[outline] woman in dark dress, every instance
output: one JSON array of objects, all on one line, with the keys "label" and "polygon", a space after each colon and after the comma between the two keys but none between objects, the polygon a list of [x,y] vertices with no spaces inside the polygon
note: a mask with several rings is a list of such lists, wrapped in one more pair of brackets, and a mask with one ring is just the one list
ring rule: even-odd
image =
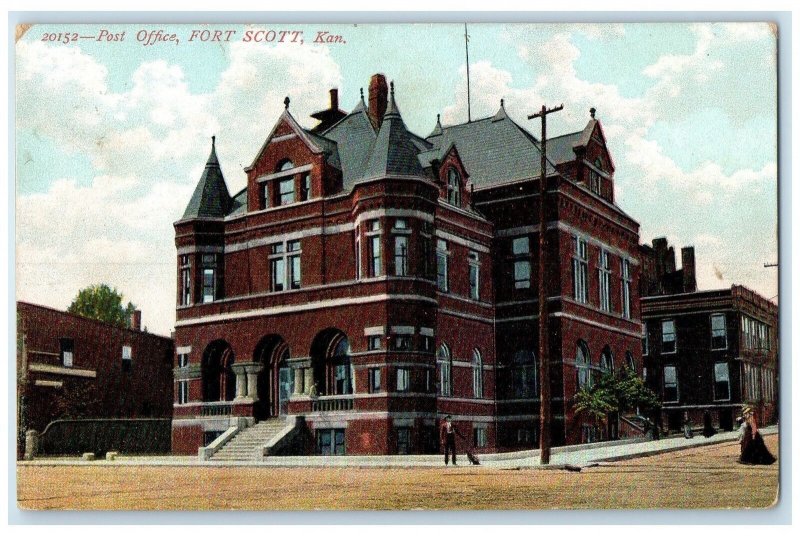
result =
[{"label": "woman in dark dress", "polygon": [[705,437],[710,437],[716,434],[715,428],[713,427],[711,413],[707,410],[705,410],[703,416],[703,428],[702,435]]},{"label": "woman in dark dress", "polygon": [[741,450],[740,463],[748,464],[769,465],[775,462],[776,458],[770,453],[765,444],[761,435],[758,430],[753,410],[746,406],[743,410],[743,417],[745,421],[745,427],[741,443]]}]

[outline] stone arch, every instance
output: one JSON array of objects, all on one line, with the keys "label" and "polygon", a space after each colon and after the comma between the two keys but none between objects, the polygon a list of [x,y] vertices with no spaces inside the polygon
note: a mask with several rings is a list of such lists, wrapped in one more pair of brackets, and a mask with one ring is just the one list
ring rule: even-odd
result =
[{"label": "stone arch", "polygon": [[286,413],[286,404],[291,393],[293,380],[291,372],[288,368],[288,360],[291,356],[289,346],[281,336],[276,334],[270,334],[261,338],[254,350],[253,362],[260,364],[257,380],[257,400],[255,410],[257,419],[261,419]]},{"label": "stone arch", "polygon": [[328,328],[318,333],[311,344],[311,364],[313,372],[314,386],[312,390],[319,395],[345,395],[354,393],[354,380],[355,376],[350,357],[351,352],[349,340],[344,332],[336,328]]},{"label": "stone arch", "polygon": [[219,339],[209,343],[204,352],[201,363],[202,392],[203,402],[232,401],[235,396],[235,375],[232,368],[235,358],[232,348],[227,341]]}]

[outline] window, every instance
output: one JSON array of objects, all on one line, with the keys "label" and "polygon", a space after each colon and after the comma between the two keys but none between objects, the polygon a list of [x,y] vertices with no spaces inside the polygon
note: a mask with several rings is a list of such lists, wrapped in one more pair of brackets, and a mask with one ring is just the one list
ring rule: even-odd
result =
[{"label": "window", "polygon": [[611,273],[609,261],[609,256],[606,250],[600,249],[598,263],[599,285],[599,298],[600,308],[605,311],[611,311],[610,286],[610,279]]},{"label": "window", "polygon": [[451,168],[448,170],[447,181],[447,202],[452,205],[461,207],[460,175],[455,168]]},{"label": "window", "polygon": [[411,454],[411,428],[407,427],[400,427],[396,429],[397,431],[397,454]]},{"label": "window", "polygon": [[474,251],[470,251],[468,255],[469,271],[470,299],[479,300],[480,296],[480,292],[479,288],[480,282],[480,266],[478,253]]},{"label": "window", "polygon": [[625,355],[625,365],[628,370],[635,372],[636,368],[634,358],[632,352],[626,350]]},{"label": "window", "polygon": [[411,335],[403,334],[394,335],[394,349],[402,351],[412,351],[412,339]]},{"label": "window", "polygon": [[600,368],[603,373],[613,373],[614,368],[613,359],[613,354],[609,346],[605,346],[601,352],[600,361]]},{"label": "window", "polygon": [[426,352],[432,352],[434,345],[434,340],[432,336],[423,335],[421,336],[422,346],[422,350]]},{"label": "window", "polygon": [[396,382],[396,388],[397,392],[405,392],[409,391],[410,387],[410,370],[407,368],[397,368],[396,371],[397,375]]},{"label": "window", "polygon": [[589,169],[590,185],[590,189],[593,193],[600,194],[601,177],[599,173],[593,169]]},{"label": "window", "polygon": [[202,303],[206,303],[213,302],[217,296],[216,284],[217,272],[217,256],[213,254],[204,254],[202,257],[202,271],[203,275],[202,286]]},{"label": "window", "polygon": [[301,249],[299,240],[294,240],[284,243],[276,243],[271,246],[270,264],[271,270],[271,287],[272,291],[282,291],[288,289],[297,289],[301,288]]},{"label": "window", "polygon": [[265,182],[261,184],[259,203],[259,208],[263,210],[264,209],[269,208],[270,204],[269,193],[269,182]]},{"label": "window", "polygon": [[189,255],[180,255],[180,262],[181,286],[181,294],[180,305],[191,305],[191,263]]},{"label": "window", "polygon": [[476,448],[486,447],[487,443],[487,429],[482,426],[480,427],[473,427],[473,443]]},{"label": "window", "polygon": [[302,175],[300,181],[300,201],[305,201],[311,198],[311,178],[310,174],[306,173],[307,174]]},{"label": "window", "polygon": [[662,353],[676,353],[676,340],[675,321],[670,319],[662,321]]},{"label": "window", "polygon": [[441,345],[437,354],[437,363],[439,370],[440,395],[445,396],[452,396],[451,373],[451,369],[452,365],[450,352],[446,345]]},{"label": "window", "polygon": [[472,364],[473,386],[473,393],[475,398],[483,398],[483,366],[481,354],[476,348],[473,352]]},{"label": "window", "polygon": [[729,400],[730,398],[730,390],[729,367],[728,362],[718,362],[714,364],[714,400],[720,401]]},{"label": "window", "polygon": [[289,272],[289,287],[292,289],[299,289],[301,285],[301,269],[300,246],[300,241],[297,240],[287,242]]},{"label": "window", "polygon": [[346,453],[345,438],[345,429],[321,429],[316,431],[317,447],[317,454],[324,455],[343,455]]},{"label": "window", "polygon": [[369,335],[368,338],[368,350],[381,350],[381,339],[382,339],[381,335]]},{"label": "window", "polygon": [[576,354],[576,363],[577,383],[578,389],[591,386],[590,359],[588,347],[584,341],[579,341],[577,345]]},{"label": "window", "polygon": [[73,367],[74,347],[74,340],[70,338],[59,338],[60,351],[60,355],[61,365],[65,367]]},{"label": "window", "polygon": [[361,249],[360,232],[357,226],[355,229],[355,279],[360,280],[362,276],[361,257]]},{"label": "window", "polygon": [[369,255],[369,277],[379,277],[382,273],[381,250],[381,230],[380,221],[376,219],[377,220],[371,220],[368,225]]},{"label": "window", "polygon": [[588,271],[588,246],[585,240],[574,235],[572,239],[573,245],[573,282],[574,296],[575,300],[581,303],[588,303],[588,298],[587,273]]},{"label": "window", "polygon": [[433,274],[431,258],[431,252],[432,242],[430,236],[421,235],[418,242],[419,246],[419,257],[421,260],[421,276],[427,278],[432,278]]},{"label": "window", "polygon": [[630,263],[629,259],[621,259],[621,274],[622,272],[621,282],[622,314],[624,318],[631,318],[631,294],[630,290],[632,281],[630,267]]},{"label": "window", "polygon": [[177,355],[178,359],[178,367],[180,368],[184,368],[188,367],[189,363],[189,354],[185,353],[181,353]]},{"label": "window", "polygon": [[534,429],[522,428],[517,430],[517,444],[520,445],[530,446],[538,444],[538,430]]},{"label": "window", "polygon": [[377,393],[381,391],[381,368],[368,368],[369,392],[372,393]]},{"label": "window", "polygon": [[408,275],[408,236],[395,236],[395,254],[394,258],[395,262],[395,275],[400,276],[404,276]]},{"label": "window", "polygon": [[664,393],[663,398],[664,402],[678,402],[679,398],[678,380],[677,375],[677,370],[675,366],[664,366]]},{"label": "window", "polygon": [[177,404],[187,404],[189,401],[189,382],[184,380],[177,382]]},{"label": "window", "polygon": [[285,159],[287,160],[282,160],[279,165],[277,171],[287,171],[294,168],[294,164],[291,160]]},{"label": "window", "polygon": [[642,343],[642,355],[648,355],[649,351],[649,336],[647,327],[647,323],[643,323],[642,328],[643,332]]},{"label": "window", "polygon": [[132,365],[132,347],[125,345],[122,348],[122,370],[130,370]]},{"label": "window", "polygon": [[335,392],[332,394],[341,395],[352,394],[354,390],[353,383],[354,375],[350,355],[350,346],[347,338],[341,338],[334,349],[332,358],[334,366],[334,388]]},{"label": "window", "polygon": [[513,355],[511,366],[511,397],[518,399],[533,398],[538,396],[538,381],[537,377],[538,373],[536,357],[533,351],[523,350],[519,350]]},{"label": "window", "polygon": [[711,349],[723,349],[727,348],[727,339],[726,320],[724,314],[715,314],[711,316]]},{"label": "window", "polygon": [[529,237],[519,237],[512,240],[512,253],[514,257],[514,288],[519,289],[526,288],[530,288],[531,269],[530,254],[530,246]]},{"label": "window", "polygon": [[271,287],[272,291],[283,291],[285,288],[286,270],[286,263],[284,255],[285,251],[284,244],[281,243],[271,245],[271,251],[272,257],[270,261],[271,273]]},{"label": "window", "polygon": [[395,220],[393,229],[398,230],[407,230],[408,228],[408,224],[406,219],[400,218],[395,219]]},{"label": "window", "polygon": [[440,291],[445,292],[449,291],[448,270],[448,249],[447,242],[443,240],[437,240],[437,286]]},{"label": "window", "polygon": [[294,178],[292,177],[278,182],[279,198],[279,205],[281,206],[290,204],[295,202],[295,193]]}]

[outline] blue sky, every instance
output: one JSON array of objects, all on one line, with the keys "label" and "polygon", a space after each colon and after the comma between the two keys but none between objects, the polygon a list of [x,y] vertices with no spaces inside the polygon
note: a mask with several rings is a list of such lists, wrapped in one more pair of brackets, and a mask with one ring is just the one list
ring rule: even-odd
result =
[{"label": "blue sky", "polygon": [[[17,44],[17,298],[64,308],[81,287],[100,281],[112,283],[143,309],[145,326],[167,334],[174,323],[175,267],[172,223],[180,217],[207,157],[210,136],[216,133],[219,156],[232,194],[245,185],[243,167],[249,164],[280,113],[284,96],[292,97],[292,114],[309,127],[308,113],[327,107],[328,88],[339,87],[341,108],[352,109],[372,74],[380,71],[395,82],[398,105],[410,130],[427,136],[440,113],[445,124],[466,120],[466,76],[462,25],[285,25],[201,26],[108,25],[110,33],[126,32],[123,43],[99,43],[86,38],[70,44],[42,42],[43,35],[66,29],[37,24]],[[566,106],[548,122],[552,135],[583,129],[592,105],[603,125],[616,166],[617,202],[640,223],[642,242],[664,235],[676,246],[695,245],[701,289],[744,284],[771,298],[777,294],[777,272],[762,265],[777,260],[776,40],[766,24],[657,24],[470,24],[472,118],[494,114],[504,97],[508,115],[534,131],[539,126],[525,117],[543,104]],[[305,44],[242,43],[246,29],[303,30]],[[194,29],[238,30],[230,43],[187,42]],[[180,43],[144,46],[135,39],[138,31],[159,29],[179,35]],[[311,45],[317,29],[343,35],[346,44]],[[69,26],[68,31],[95,36],[100,27]]]}]

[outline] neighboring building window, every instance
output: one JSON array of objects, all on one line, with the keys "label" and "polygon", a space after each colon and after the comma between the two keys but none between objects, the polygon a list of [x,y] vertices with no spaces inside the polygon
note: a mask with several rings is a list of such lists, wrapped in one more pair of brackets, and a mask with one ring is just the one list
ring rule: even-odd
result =
[{"label": "neighboring building window", "polygon": [[588,246],[586,240],[574,235],[572,239],[573,245],[573,282],[574,296],[575,300],[581,303],[588,303],[588,288],[587,284],[588,262]]},{"label": "neighboring building window", "polygon": [[310,199],[311,195],[311,175],[307,173],[302,175],[300,181],[300,200],[303,201]]},{"label": "neighboring building window", "polygon": [[410,370],[407,368],[397,368],[396,371],[397,375],[396,384],[396,388],[397,392],[407,392],[410,388]]},{"label": "neighboring building window", "polygon": [[398,335],[394,335],[394,349],[402,351],[408,351],[412,350],[412,339],[411,335],[402,334]]},{"label": "neighboring building window", "polygon": [[482,427],[473,427],[473,443],[476,448],[486,447],[487,443],[487,428],[480,426]]},{"label": "neighboring building window", "polygon": [[317,454],[324,455],[344,455],[346,452],[345,437],[345,429],[321,429],[316,431],[317,447]]},{"label": "neighboring building window", "polygon": [[125,345],[122,348],[122,370],[130,370],[132,365],[132,347]]},{"label": "neighboring building window", "polygon": [[60,357],[61,365],[65,367],[73,367],[74,349],[74,340],[70,338],[59,338],[60,350]]},{"label": "neighboring building window", "polygon": [[662,321],[662,353],[676,353],[676,340],[675,321],[671,319]]},{"label": "neighboring building window", "polygon": [[538,373],[536,357],[533,351],[519,350],[514,354],[511,365],[511,390],[513,398],[519,399],[532,398],[538,396],[538,381],[537,377]]},{"label": "neighboring building window", "polygon": [[451,369],[452,365],[450,352],[446,345],[441,345],[437,354],[437,363],[439,370],[440,394],[443,396],[452,396],[451,373]]},{"label": "neighboring building window", "polygon": [[480,266],[478,253],[474,251],[470,251],[468,255],[469,273],[470,298],[474,300],[479,300],[480,296],[480,291],[479,287],[480,283]]},{"label": "neighboring building window", "polygon": [[726,319],[724,314],[713,314],[711,317],[711,349],[723,349],[727,348],[727,340]]},{"label": "neighboring building window", "polygon": [[448,170],[447,189],[447,202],[452,205],[460,207],[461,205],[460,176],[458,172],[455,168],[451,168]]},{"label": "neighboring building window", "polygon": [[475,398],[483,398],[483,364],[481,354],[476,348],[473,352],[472,364],[473,386],[473,393]]},{"label": "neighboring building window", "polygon": [[598,263],[599,285],[599,298],[600,308],[605,311],[611,311],[610,284],[611,273],[608,253],[605,249],[600,249]]},{"label": "neighboring building window", "polygon": [[629,259],[621,259],[621,269],[622,275],[621,279],[622,307],[622,314],[624,318],[631,318],[631,285],[632,281],[630,267],[630,263]]},{"label": "neighboring building window", "polygon": [[381,343],[382,335],[369,335],[368,338],[368,350],[381,350]]},{"label": "neighboring building window", "polygon": [[278,181],[279,199],[279,206],[287,205],[295,202],[295,192],[294,177]]},{"label": "neighboring building window", "polygon": [[665,402],[678,402],[679,398],[679,388],[678,383],[677,370],[675,366],[664,366],[664,393],[663,398]]},{"label": "neighboring building window", "polygon": [[407,427],[400,427],[396,429],[397,431],[397,454],[411,454],[411,428]]},{"label": "neighboring building window", "polygon": [[609,346],[605,346],[601,352],[600,361],[600,365],[602,373],[613,373],[614,368],[613,359],[613,354]]},{"label": "neighboring building window", "polygon": [[190,255],[180,255],[180,262],[181,286],[181,305],[191,305],[191,264]]},{"label": "neighboring building window", "polygon": [[437,240],[437,285],[439,290],[446,293],[449,289],[448,258],[448,249],[447,242],[443,240]]},{"label": "neighboring building window", "polygon": [[643,331],[642,344],[642,355],[648,355],[649,351],[649,336],[646,322],[642,326]]},{"label": "neighboring building window", "polygon": [[394,258],[395,262],[395,275],[400,276],[404,276],[408,275],[408,236],[395,236],[395,254]]},{"label": "neighboring building window", "polygon": [[631,371],[635,372],[636,368],[634,358],[632,352],[626,350],[625,355],[625,362],[626,368],[627,368]]},{"label": "neighboring building window", "polygon": [[519,237],[512,240],[512,252],[514,259],[513,263],[514,275],[514,288],[519,289],[526,288],[530,288],[531,271],[530,252],[530,244],[529,237]]},{"label": "neighboring building window", "polygon": [[368,232],[369,240],[369,275],[372,277],[379,277],[382,273],[381,248],[381,237],[380,233],[381,229],[379,220],[373,220],[369,222]]},{"label": "neighboring building window", "polygon": [[576,363],[577,383],[578,389],[585,387],[589,387],[592,383],[590,369],[590,357],[588,347],[584,341],[579,341],[576,350]]},{"label": "neighboring building window", "polygon": [[187,353],[182,353],[177,355],[178,359],[178,367],[180,368],[184,368],[188,367],[189,363],[189,354]]},{"label": "neighboring building window", "polygon": [[178,396],[177,401],[178,404],[187,404],[189,401],[189,382],[184,380],[177,382],[178,391],[177,396]]},{"label": "neighboring building window", "polygon": [[729,367],[728,362],[718,362],[714,364],[714,400],[719,401],[730,400],[730,390]]},{"label": "neighboring building window", "polygon": [[204,254],[202,257],[202,272],[203,276],[202,285],[202,303],[209,303],[214,301],[217,296],[217,255],[211,254]]},{"label": "neighboring building window", "polygon": [[376,367],[376,368],[368,368],[369,390],[370,393],[376,393],[381,392],[381,369]]}]

